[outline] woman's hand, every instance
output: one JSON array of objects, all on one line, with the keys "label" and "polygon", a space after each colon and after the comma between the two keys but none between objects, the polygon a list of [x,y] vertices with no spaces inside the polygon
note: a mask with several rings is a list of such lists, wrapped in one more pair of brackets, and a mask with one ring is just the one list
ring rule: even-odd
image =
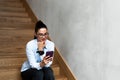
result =
[{"label": "woman's hand", "polygon": [[41,68],[42,67],[49,63],[49,62],[53,60],[53,57],[45,56],[40,64]]}]

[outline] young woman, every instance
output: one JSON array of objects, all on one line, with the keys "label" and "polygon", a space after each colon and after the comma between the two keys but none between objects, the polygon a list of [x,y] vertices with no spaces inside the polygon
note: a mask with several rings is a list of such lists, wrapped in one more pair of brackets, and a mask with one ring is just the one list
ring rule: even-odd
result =
[{"label": "young woman", "polygon": [[48,40],[48,35],[49,35],[47,26],[42,22],[40,21],[39,20],[36,24],[35,28],[35,32],[34,39],[28,42],[26,46],[26,49],[27,61],[24,62],[21,69],[21,74],[22,80],[55,80],[54,77],[53,71],[50,66],[51,66],[51,65],[53,61],[53,55],[52,57],[48,56],[46,56],[46,53],[50,51],[52,52],[50,53],[54,52],[54,43]]}]

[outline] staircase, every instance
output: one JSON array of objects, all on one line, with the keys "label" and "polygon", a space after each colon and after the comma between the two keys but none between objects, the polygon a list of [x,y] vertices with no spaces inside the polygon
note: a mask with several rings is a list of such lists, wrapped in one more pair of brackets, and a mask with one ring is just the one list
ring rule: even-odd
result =
[{"label": "staircase", "polygon": [[[0,72],[1,72],[0,76],[1,80],[21,80],[20,73],[21,64],[26,60],[25,50],[25,46],[28,41],[32,39],[33,39],[34,31],[34,27],[35,23],[34,23],[26,10],[26,9],[23,5],[22,1],[20,0],[0,0]],[[55,80],[68,80],[66,76],[62,73],[60,72],[62,72],[56,60],[56,55],[52,66],[55,76]]]}]

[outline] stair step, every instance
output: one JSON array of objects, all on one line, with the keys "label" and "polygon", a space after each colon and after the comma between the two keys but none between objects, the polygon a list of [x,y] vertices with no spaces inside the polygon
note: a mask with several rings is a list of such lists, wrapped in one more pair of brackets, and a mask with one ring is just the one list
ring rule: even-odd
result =
[{"label": "stair step", "polygon": [[0,17],[0,22],[12,22],[10,23],[14,22],[12,23],[16,22],[19,23],[17,22],[24,23],[30,23],[31,22],[31,18],[28,17],[28,18],[15,17]]},{"label": "stair step", "polygon": [[[0,40],[0,44],[2,44],[5,42],[5,44],[8,43],[12,43],[10,44],[14,43],[18,43],[17,44],[21,42],[25,43],[22,41],[26,41],[27,42],[29,40],[33,39],[34,34],[33,30],[11,30],[10,29],[7,33],[3,32],[7,30],[0,30],[0,35],[1,33],[0,37],[1,39]],[[25,32],[27,31],[27,33]],[[29,35],[28,36],[28,34],[29,34]],[[0,45],[1,46],[3,45]]]},{"label": "stair step", "polygon": [[0,48],[1,48],[5,49],[9,47],[12,47],[10,48],[15,49],[17,47],[25,46],[25,45],[29,40],[27,42],[27,40],[24,42],[25,41],[21,42],[16,42],[18,41],[14,42],[9,42],[11,41],[7,42],[2,42],[4,43],[0,42],[0,45],[1,43]]},{"label": "stair step", "polygon": [[66,76],[62,75],[57,75],[56,77],[55,75],[55,80],[68,80]]},{"label": "stair step", "polygon": [[0,8],[1,6],[14,7],[23,7],[23,4],[19,2],[20,3],[16,2],[0,2]]},{"label": "stair step", "polygon": [[4,53],[0,53],[0,58],[26,58],[25,51],[23,52],[19,53],[21,52],[15,53],[7,53],[9,52]]},{"label": "stair step", "polygon": [[[1,35],[0,35],[2,39],[2,35],[3,37],[4,38],[17,37],[18,38],[26,36],[26,37],[29,36],[33,36],[34,34],[34,30],[30,29],[22,29],[22,27],[19,31],[19,29],[14,30],[10,29],[12,30],[7,30],[7,33],[6,30],[0,30],[0,33]],[[6,36],[3,36],[4,35]]]},{"label": "stair step", "polygon": [[[2,37],[0,36],[0,43],[1,45],[0,46],[2,46],[3,44],[8,44],[9,45],[10,44],[10,45],[12,44],[15,45],[15,44],[22,44],[22,45],[25,44],[26,42],[30,40],[33,39],[33,36],[30,36],[30,35],[27,36],[27,35],[23,35],[23,36],[22,35],[21,36],[20,35],[19,36],[12,36],[10,37],[10,34],[8,35],[9,37],[6,36],[5,37]],[[7,39],[7,40],[4,40],[4,39]],[[8,42],[7,40],[9,40]],[[22,43],[24,43],[22,44]],[[33,35],[33,34],[32,34]],[[4,35],[3,35],[4,36]]]},{"label": "stair step", "polygon": [[4,11],[17,12],[25,12],[26,10],[26,9],[22,7],[18,8],[20,7],[10,7],[4,6],[2,7],[1,5],[0,10],[0,12]]},{"label": "stair step", "polygon": [[0,0],[2,2],[20,2],[20,0]]},{"label": "stair step", "polygon": [[[1,66],[0,64],[0,70],[2,75],[0,75],[0,77],[4,77],[1,79],[6,80],[13,80],[20,79],[20,71],[22,64],[26,59],[27,58],[23,58],[15,57],[14,58],[8,57],[2,57],[1,59],[0,57],[0,62]],[[52,68],[54,72],[55,76],[55,80],[67,80],[67,78],[65,76],[61,75],[60,74],[60,70],[59,66],[55,63],[53,63]]]},{"label": "stair step", "polygon": [[2,11],[1,13],[0,11],[0,16],[5,17],[28,17],[28,14],[25,12],[14,12]]},{"label": "stair step", "polygon": [[54,72],[54,74],[55,76],[60,74],[60,67],[56,64],[53,63],[52,66],[51,66]]},{"label": "stair step", "polygon": [[9,57],[11,58],[7,57],[1,57],[0,60],[0,68],[5,69],[7,68],[5,67],[10,68],[14,68],[14,70],[16,66],[16,68],[21,67],[22,63],[26,60],[26,57],[22,58],[17,58],[19,57],[13,58]]},{"label": "stair step", "polygon": [[[22,54],[24,53],[25,55],[25,47],[23,47],[24,45],[23,46],[19,45],[13,45],[16,47],[8,47],[10,46],[6,47],[0,46],[0,56],[12,56],[10,55],[15,56],[15,54],[18,55],[19,53]],[[21,54],[21,56],[22,56],[22,55]]]},{"label": "stair step", "polygon": [[8,68],[4,69],[0,69],[0,71],[2,75],[0,75],[0,76],[2,79],[3,80],[21,80],[20,73],[20,69],[11,69]]},{"label": "stair step", "polygon": [[[31,30],[29,29],[34,30],[35,24],[36,23],[13,23],[7,22],[7,25],[6,22],[2,22],[4,23],[0,23],[0,30],[24,30],[22,29],[26,30],[24,29]],[[32,30],[32,32],[33,32],[33,31]]]},{"label": "stair step", "polygon": [[[17,79],[21,80],[20,73],[20,67],[18,68],[11,67],[11,70],[10,67],[8,69],[7,67],[3,69],[1,67],[0,71],[2,75],[0,75],[0,77],[4,80],[19,80]],[[67,80],[65,76],[61,75],[55,75],[55,80]],[[54,69],[53,67],[53,70],[55,73]]]},{"label": "stair step", "polygon": [[[0,70],[3,69],[3,70],[7,68],[8,69],[18,69],[22,66],[23,62],[26,60],[26,57],[21,58],[23,57],[11,57],[13,58],[9,57],[2,57],[0,58],[0,62],[1,66],[0,64]],[[55,73],[55,75],[59,75],[60,73],[60,69],[58,65],[53,63],[51,67],[52,67],[52,68]]]}]

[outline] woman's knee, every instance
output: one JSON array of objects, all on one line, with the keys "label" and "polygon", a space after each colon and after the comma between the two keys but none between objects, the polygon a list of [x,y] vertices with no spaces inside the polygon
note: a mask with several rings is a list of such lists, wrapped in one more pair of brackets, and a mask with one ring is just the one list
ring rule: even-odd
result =
[{"label": "woman's knee", "polygon": [[37,70],[33,73],[34,75],[33,76],[33,80],[43,80],[43,78],[44,74],[42,70]]},{"label": "woman's knee", "polygon": [[48,68],[44,68],[43,72],[44,70],[44,80],[56,80],[54,78],[54,74],[52,69],[49,67]]}]

